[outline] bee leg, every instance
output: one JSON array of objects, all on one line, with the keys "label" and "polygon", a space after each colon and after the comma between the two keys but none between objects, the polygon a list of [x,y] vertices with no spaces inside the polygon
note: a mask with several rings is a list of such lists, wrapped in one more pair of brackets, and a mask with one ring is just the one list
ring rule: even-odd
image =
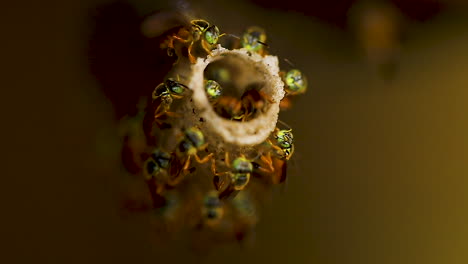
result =
[{"label": "bee leg", "polygon": [[182,115],[180,113],[172,112],[165,112],[165,114],[171,117],[181,117]]},{"label": "bee leg", "polygon": [[212,158],[214,154],[212,153],[209,154],[202,159],[201,160],[199,156],[198,158],[198,154],[195,154],[194,156],[197,162],[201,164],[208,162],[211,158],[212,160]]},{"label": "bee leg", "polygon": [[187,171],[190,164],[191,156],[190,154],[184,164],[183,171]]},{"label": "bee leg", "polygon": [[193,41],[192,41],[188,47],[188,55],[189,59],[192,64],[196,63],[196,58],[192,55]]},{"label": "bee leg", "polygon": [[229,159],[229,154],[226,150],[225,155],[225,163],[227,167],[231,167],[230,158]]},{"label": "bee leg", "polygon": [[213,174],[213,175],[217,176],[221,173],[216,172],[216,164],[215,159],[212,159],[211,170]]},{"label": "bee leg", "polygon": [[208,45],[206,41],[202,40],[202,42],[201,40],[202,46],[205,52],[206,52],[211,56],[212,56],[211,47],[209,46]]},{"label": "bee leg", "polygon": [[264,155],[263,155],[260,157],[263,162],[267,164],[269,169],[269,173],[270,173],[274,172],[274,168],[272,162],[271,156],[269,152],[266,156]]},{"label": "bee leg", "polygon": [[[177,35],[174,34],[171,38],[172,40],[175,39],[179,40],[180,41],[185,43],[188,42],[188,39],[186,39],[182,38]],[[173,43],[173,41],[170,42]],[[173,44],[172,47],[174,47]]]}]

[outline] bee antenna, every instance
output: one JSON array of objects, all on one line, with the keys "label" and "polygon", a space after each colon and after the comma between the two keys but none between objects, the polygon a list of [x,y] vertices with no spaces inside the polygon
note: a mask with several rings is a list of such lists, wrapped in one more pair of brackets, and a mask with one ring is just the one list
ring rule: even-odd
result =
[{"label": "bee antenna", "polygon": [[257,42],[266,47],[270,47],[269,46],[268,44],[257,40]]},{"label": "bee antenna", "polygon": [[278,118],[278,123],[279,123],[287,128],[287,129],[292,130],[292,129],[288,124],[283,121],[279,119]]},{"label": "bee antenna", "polygon": [[288,63],[290,66],[295,67],[295,65],[287,59],[285,58],[284,57],[284,61]]},{"label": "bee antenna", "polygon": [[228,36],[238,39],[239,39],[241,38],[233,34],[229,34],[223,33],[227,36]]}]

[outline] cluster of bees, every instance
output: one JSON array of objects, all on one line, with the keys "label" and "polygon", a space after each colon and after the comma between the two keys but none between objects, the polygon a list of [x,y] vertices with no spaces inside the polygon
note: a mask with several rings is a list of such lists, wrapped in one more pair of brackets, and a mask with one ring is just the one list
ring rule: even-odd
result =
[{"label": "cluster of bees", "polygon": [[[127,142],[134,174],[142,175],[148,187],[152,200],[152,207],[156,210],[167,209],[171,206],[176,206],[173,197],[174,190],[182,189],[192,179],[191,174],[206,166],[206,170],[202,174],[210,186],[199,195],[200,199],[193,197],[186,199],[201,201],[190,209],[198,212],[189,216],[199,218],[194,223],[194,228],[202,229],[215,229],[221,227],[228,208],[234,210],[236,216],[245,228],[239,228],[233,232],[236,239],[241,240],[245,232],[257,223],[253,190],[249,188],[253,181],[268,186],[285,183],[287,163],[294,153],[294,146],[292,129],[282,122],[282,128],[277,127],[263,143],[250,147],[248,151],[244,149],[231,151],[211,148],[199,126],[181,127],[175,133],[172,128],[178,127],[170,123],[183,119],[184,113],[177,112],[176,102],[190,98],[191,90],[177,78],[168,78],[155,88],[143,114],[142,123],[144,138],[137,138]],[[218,28],[204,20],[192,20],[189,25],[182,26],[177,32],[168,36],[161,46],[168,51],[169,56],[187,56],[191,63],[195,63],[197,56],[207,56],[218,43],[219,38],[227,34],[221,34]],[[204,83],[207,97],[218,114],[233,121],[246,122],[254,117],[272,101],[261,89],[254,88],[246,91],[240,98],[224,94],[223,87],[215,80],[207,79]],[[263,56],[268,54],[265,31],[258,27],[251,27],[228,48],[243,48]],[[286,95],[281,104],[282,109],[289,108],[291,97],[305,93],[307,86],[307,80],[298,69],[280,73],[283,80]]]}]

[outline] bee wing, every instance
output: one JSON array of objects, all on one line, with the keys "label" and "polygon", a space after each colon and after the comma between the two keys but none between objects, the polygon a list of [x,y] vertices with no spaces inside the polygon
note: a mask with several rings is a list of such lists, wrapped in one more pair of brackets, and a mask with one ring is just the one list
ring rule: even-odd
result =
[{"label": "bee wing", "polygon": [[273,159],[273,165],[275,169],[275,173],[274,178],[275,176],[274,183],[276,184],[280,184],[285,182],[287,177],[287,162],[283,160],[279,159]]}]

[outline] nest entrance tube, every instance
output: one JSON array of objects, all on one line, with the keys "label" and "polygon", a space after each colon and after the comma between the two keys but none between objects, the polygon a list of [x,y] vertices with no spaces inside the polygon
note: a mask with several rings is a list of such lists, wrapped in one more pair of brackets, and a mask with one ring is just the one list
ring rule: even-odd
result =
[{"label": "nest entrance tube", "polygon": [[[221,138],[221,141],[242,146],[249,146],[262,143],[274,129],[278,120],[279,104],[284,95],[284,85],[279,75],[278,57],[269,55],[264,57],[258,54],[250,52],[244,49],[228,50],[219,46],[206,58],[198,58],[195,64],[191,65],[190,74],[190,79],[187,86],[194,91],[192,99],[194,107],[202,118],[207,121],[201,124],[207,132],[215,135]],[[215,111],[206,94],[204,84],[204,79],[211,79],[219,82],[228,95],[239,98],[249,89],[260,89],[269,99],[263,111],[258,113],[250,120],[243,122],[233,121],[222,117]]]},{"label": "nest entrance tube", "polygon": [[235,54],[228,54],[222,58],[211,63],[204,69],[204,78],[208,80],[213,80],[219,83],[223,89],[223,95],[237,97],[239,100],[246,90],[252,88],[261,89],[265,86],[264,77],[256,72],[255,66],[243,57]]}]

